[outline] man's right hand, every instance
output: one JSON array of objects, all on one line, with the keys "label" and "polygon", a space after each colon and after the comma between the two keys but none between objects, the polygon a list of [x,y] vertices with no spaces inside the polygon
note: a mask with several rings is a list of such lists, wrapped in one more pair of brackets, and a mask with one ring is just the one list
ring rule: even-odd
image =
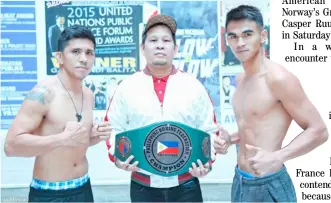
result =
[{"label": "man's right hand", "polygon": [[71,121],[70,121],[66,123],[66,126],[64,130],[64,134],[65,138],[64,143],[65,146],[75,147],[83,144],[87,144],[89,141],[89,134],[86,129],[81,122]]},{"label": "man's right hand", "polygon": [[226,154],[228,149],[231,145],[231,138],[228,132],[222,127],[218,125],[219,130],[220,134],[220,135],[216,137],[214,141],[214,145],[213,145],[216,152],[216,153],[221,154]]},{"label": "man's right hand", "polygon": [[133,160],[134,156],[132,155],[124,162],[123,162],[118,159],[116,159],[115,164],[117,167],[126,171],[137,171],[140,169],[137,166],[139,162],[137,161],[136,161],[132,164],[129,163]]}]

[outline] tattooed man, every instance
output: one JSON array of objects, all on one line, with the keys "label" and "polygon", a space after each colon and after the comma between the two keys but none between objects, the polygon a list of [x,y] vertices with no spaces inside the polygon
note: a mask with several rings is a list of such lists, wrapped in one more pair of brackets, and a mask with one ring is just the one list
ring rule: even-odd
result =
[{"label": "tattooed man", "polygon": [[87,148],[109,138],[111,132],[109,123],[100,123],[97,128],[92,127],[93,117],[94,96],[91,90],[82,85],[83,80],[91,71],[95,58],[94,53],[96,44],[95,39],[91,31],[85,27],[76,25],[65,29],[62,33],[58,41],[58,48],[56,54],[56,58],[60,66],[58,74],[50,77],[36,85],[27,95],[7,134],[5,146],[5,152],[7,156],[26,157],[36,157],[34,165],[33,178],[30,187],[29,198],[29,202],[45,202],[54,201],[69,202],[73,201],[80,202],[93,202],[93,198],[88,171],[88,163],[86,157]]}]

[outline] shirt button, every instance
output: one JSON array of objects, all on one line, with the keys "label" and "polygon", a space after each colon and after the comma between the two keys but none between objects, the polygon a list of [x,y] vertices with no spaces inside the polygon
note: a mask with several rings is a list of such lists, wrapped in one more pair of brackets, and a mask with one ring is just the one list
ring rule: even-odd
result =
[{"label": "shirt button", "polygon": [[161,83],[161,81],[159,80],[156,82]]},{"label": "shirt button", "polygon": [[164,92],[160,91],[159,90],[159,94],[162,94]]},{"label": "shirt button", "polygon": [[161,107],[163,104],[161,101],[160,103]]}]

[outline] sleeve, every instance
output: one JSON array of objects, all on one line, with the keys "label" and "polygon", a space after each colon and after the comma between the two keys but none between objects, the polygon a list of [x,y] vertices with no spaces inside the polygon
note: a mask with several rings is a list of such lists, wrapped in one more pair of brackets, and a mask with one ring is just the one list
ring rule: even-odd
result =
[{"label": "sleeve", "polygon": [[113,96],[110,101],[104,120],[104,121],[109,122],[112,128],[112,131],[110,139],[106,141],[106,145],[108,150],[108,155],[109,159],[113,162],[115,162],[115,158],[114,154],[115,150],[114,144],[115,146],[115,140],[116,134],[117,134],[126,130],[127,112],[125,101],[123,94],[123,89],[121,84],[115,91],[115,92]]},{"label": "sleeve", "polygon": [[197,111],[196,118],[197,128],[201,130],[210,134],[211,147],[211,151],[212,161],[213,163],[215,161],[216,155],[213,151],[213,145],[214,141],[219,134],[219,130],[217,125],[216,116],[214,111],[214,107],[212,101],[207,92],[204,86],[199,82],[199,88],[198,94],[199,92],[198,98],[195,105]]},{"label": "sleeve", "polygon": [[54,52],[54,48],[55,48],[53,45],[53,39],[54,41],[53,37],[54,38],[53,29],[52,25],[48,30],[48,40],[51,52]]}]

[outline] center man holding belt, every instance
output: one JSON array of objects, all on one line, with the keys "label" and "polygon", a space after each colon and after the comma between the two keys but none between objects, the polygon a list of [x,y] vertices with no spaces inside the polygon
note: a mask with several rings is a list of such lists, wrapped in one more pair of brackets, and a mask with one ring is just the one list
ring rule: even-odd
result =
[{"label": "center man holding belt", "polygon": [[178,49],[175,37],[177,26],[176,21],[170,16],[159,14],[150,18],[146,25],[142,35],[141,50],[146,60],[147,66],[141,71],[130,76],[119,85],[113,97],[105,119],[111,123],[113,135],[107,144],[110,158],[118,168],[132,172],[131,178],[130,195],[132,202],[199,202],[203,201],[198,177],[205,176],[210,170],[210,164],[213,158],[211,151],[211,143],[215,137],[218,130],[211,101],[204,87],[194,76],[177,70],[172,63]]}]

